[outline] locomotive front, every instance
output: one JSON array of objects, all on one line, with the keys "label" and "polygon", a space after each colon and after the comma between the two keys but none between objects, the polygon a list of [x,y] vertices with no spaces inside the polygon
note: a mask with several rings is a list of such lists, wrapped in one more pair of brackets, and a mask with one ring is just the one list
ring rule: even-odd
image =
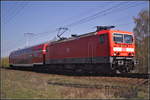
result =
[{"label": "locomotive front", "polygon": [[134,69],[135,65],[135,46],[134,37],[132,32],[118,31],[110,31],[110,49],[111,47],[110,52],[112,65],[112,69],[115,71],[119,71],[121,73],[126,73],[130,72]]}]

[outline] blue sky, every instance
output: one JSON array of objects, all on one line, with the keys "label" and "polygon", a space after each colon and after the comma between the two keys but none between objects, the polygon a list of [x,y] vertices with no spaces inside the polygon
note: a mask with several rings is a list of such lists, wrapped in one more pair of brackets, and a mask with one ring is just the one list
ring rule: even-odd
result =
[{"label": "blue sky", "polygon": [[[72,34],[82,34],[97,30],[96,29],[95,26],[102,25],[115,25],[116,27],[115,29],[119,30],[132,31],[135,25],[132,17],[136,17],[141,10],[144,9],[148,9],[149,7],[148,2],[146,1],[10,1],[2,1],[1,4],[1,56],[8,56],[10,52],[19,48],[24,48],[26,45],[27,36],[24,36],[24,33],[34,33],[34,35],[28,36],[29,38],[28,37],[29,46],[35,45],[53,39],[57,34],[57,29],[61,27],[67,27],[69,30],[62,35],[68,37]],[[69,25],[72,24],[71,26]]]}]

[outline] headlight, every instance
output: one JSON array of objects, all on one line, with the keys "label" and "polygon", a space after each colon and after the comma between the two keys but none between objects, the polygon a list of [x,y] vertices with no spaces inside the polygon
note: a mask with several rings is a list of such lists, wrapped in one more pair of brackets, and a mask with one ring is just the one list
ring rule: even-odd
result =
[{"label": "headlight", "polygon": [[121,55],[120,54],[119,52],[116,52],[112,55],[117,56]]},{"label": "headlight", "polygon": [[132,53],[132,56],[134,56],[134,53]]},{"label": "headlight", "polygon": [[119,56],[120,54],[118,51],[117,55]]},{"label": "headlight", "polygon": [[128,56],[131,56],[131,53],[128,53]]},{"label": "headlight", "polygon": [[112,55],[116,56],[118,54],[116,52]]},{"label": "headlight", "polygon": [[134,48],[126,48],[126,51],[130,52],[134,52]]},{"label": "headlight", "polygon": [[134,53],[130,53],[127,55],[131,56],[134,56]]}]

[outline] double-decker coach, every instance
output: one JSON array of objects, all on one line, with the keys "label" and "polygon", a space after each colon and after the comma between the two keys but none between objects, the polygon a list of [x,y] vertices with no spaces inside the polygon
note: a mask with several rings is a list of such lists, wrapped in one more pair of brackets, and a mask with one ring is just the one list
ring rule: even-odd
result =
[{"label": "double-decker coach", "polygon": [[29,47],[22,49],[17,50],[10,53],[9,60],[10,66],[13,67],[17,66],[22,67],[30,67],[36,65],[41,65],[45,64],[45,56],[47,43],[42,43],[44,44],[41,44],[34,46]]}]

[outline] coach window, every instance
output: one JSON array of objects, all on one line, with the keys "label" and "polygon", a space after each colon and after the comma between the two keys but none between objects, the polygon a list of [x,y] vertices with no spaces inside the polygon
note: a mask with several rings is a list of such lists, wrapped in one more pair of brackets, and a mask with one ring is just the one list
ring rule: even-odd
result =
[{"label": "coach window", "polygon": [[102,36],[101,34],[99,40],[102,45],[105,41],[105,38],[106,34],[102,34]]}]

